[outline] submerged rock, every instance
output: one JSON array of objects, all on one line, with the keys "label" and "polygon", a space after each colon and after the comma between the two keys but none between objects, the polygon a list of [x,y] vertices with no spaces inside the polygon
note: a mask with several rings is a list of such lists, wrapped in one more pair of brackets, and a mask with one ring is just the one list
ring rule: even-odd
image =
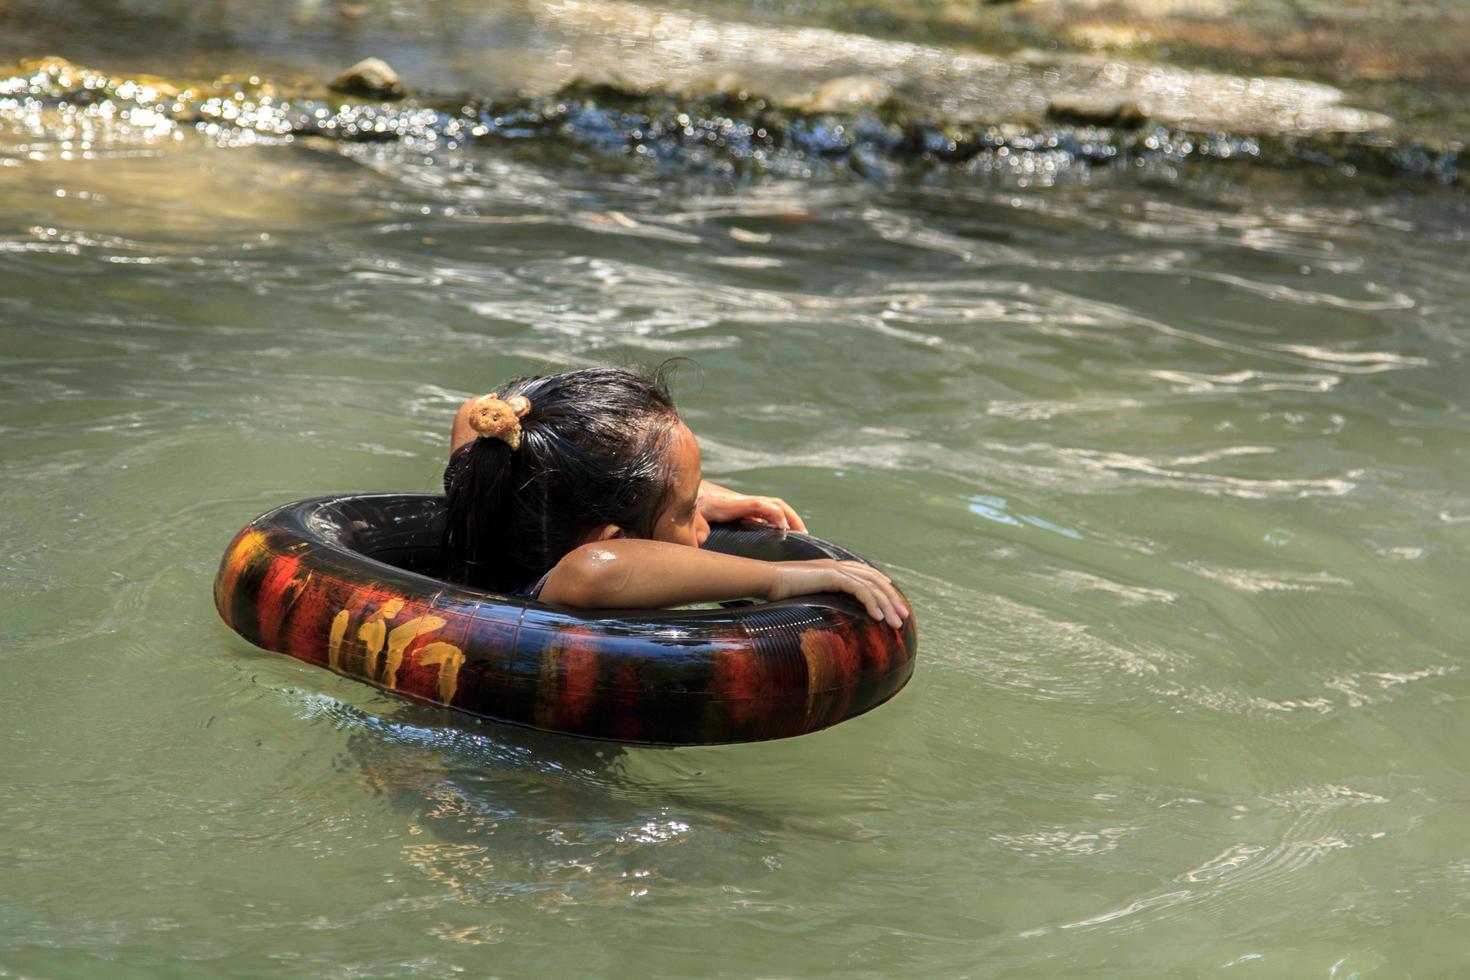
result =
[{"label": "submerged rock", "polygon": [[347,69],[329,84],[329,88],[333,91],[349,95],[386,100],[396,100],[404,97],[407,93],[396,72],[386,62],[370,56]]},{"label": "submerged rock", "polygon": [[679,94],[690,99],[739,101],[751,98],[752,94],[746,81],[738,72],[728,71],[711,78],[699,79],[677,90]]},{"label": "submerged rock", "polygon": [[1134,102],[1118,96],[1103,94],[1075,94],[1054,97],[1048,106],[1047,117],[1052,122],[1075,125],[1094,125],[1107,127],[1132,129],[1140,127],[1148,121],[1148,117]]},{"label": "submerged rock", "polygon": [[36,58],[21,58],[17,64],[19,71],[23,73],[39,73],[58,78],[69,75],[79,77],[86,71],[66,59],[53,55]]}]

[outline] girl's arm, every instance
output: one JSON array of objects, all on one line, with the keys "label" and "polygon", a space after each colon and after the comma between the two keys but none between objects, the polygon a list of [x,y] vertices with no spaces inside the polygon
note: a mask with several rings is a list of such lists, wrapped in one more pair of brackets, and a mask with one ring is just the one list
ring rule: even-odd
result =
[{"label": "girl's arm", "polygon": [[711,552],[678,544],[645,539],[618,538],[583,545],[563,558],[552,570],[540,594],[541,601],[583,608],[654,608],[704,601],[716,601],[753,596],[772,600],[822,592],[845,592],[856,597],[873,617],[899,629],[910,611],[886,575],[862,562],[826,560],[790,562],[768,562]]}]

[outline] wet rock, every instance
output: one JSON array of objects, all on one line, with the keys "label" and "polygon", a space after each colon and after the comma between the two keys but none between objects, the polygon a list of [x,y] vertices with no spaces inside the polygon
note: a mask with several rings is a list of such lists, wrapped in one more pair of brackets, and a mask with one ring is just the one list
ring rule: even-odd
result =
[{"label": "wet rock", "polygon": [[185,91],[184,87],[168,79],[149,74],[137,74],[124,79],[114,78],[102,72],[76,64],[57,56],[45,56],[38,58],[22,58],[16,64],[16,75],[44,79],[42,87],[52,94],[109,91],[127,100],[145,104],[175,99]]},{"label": "wet rock", "polygon": [[847,113],[879,107],[891,101],[894,94],[891,87],[878,79],[864,75],[842,76],[830,80],[808,95],[793,100],[792,107],[811,113]]},{"label": "wet rock", "polygon": [[406,92],[396,72],[385,62],[376,58],[367,58],[350,67],[330,83],[329,88],[333,91],[349,95],[386,100],[402,99]]},{"label": "wet rock", "polygon": [[58,56],[44,56],[39,58],[22,58],[18,63],[19,73],[28,74],[40,73],[54,77],[65,75],[71,75],[80,76],[86,71],[67,60]]},{"label": "wet rock", "polygon": [[1149,120],[1147,116],[1133,101],[1113,95],[1078,94],[1053,96],[1048,107],[1047,117],[1051,122],[1072,125],[1100,126],[1118,129],[1133,129],[1141,127]]},{"label": "wet rock", "polygon": [[[596,33],[600,43],[618,42],[608,64],[627,72],[647,91],[679,91],[695,80],[739,69],[753,89],[805,114],[868,113],[887,94],[880,79],[902,79],[902,91],[876,113],[882,120],[899,122],[916,117],[966,124],[1017,121],[1036,126],[1054,100],[1062,117],[1071,102],[1081,110],[1072,117],[1091,125],[1125,126],[1140,114],[1151,122],[1198,131],[1297,136],[1316,133],[1364,133],[1393,125],[1387,116],[1348,107],[1341,89],[1308,81],[1267,75],[1246,77],[1181,68],[1151,60],[1078,54],[1052,49],[1015,52],[1004,57],[946,46],[898,41],[819,28],[759,27],[674,11],[653,12],[637,4],[607,0],[579,0],[574,4],[548,4],[545,14],[574,38]],[[1099,0],[1038,0],[1021,8],[1035,11]],[[1118,108],[1091,106],[1091,96],[1103,94]],[[1184,4],[1187,0],[1149,0]]]}]

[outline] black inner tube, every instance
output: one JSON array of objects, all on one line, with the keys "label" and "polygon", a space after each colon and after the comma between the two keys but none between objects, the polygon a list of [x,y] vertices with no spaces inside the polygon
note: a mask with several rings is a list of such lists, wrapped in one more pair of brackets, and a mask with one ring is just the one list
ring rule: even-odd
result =
[{"label": "black inner tube", "polygon": [[[787,737],[823,728],[869,710],[898,693],[911,675],[918,637],[911,617],[898,632],[873,620],[857,600],[843,593],[796,596],[774,602],[736,601],[738,608],[576,609],[457,586],[443,580],[444,499],[432,494],[373,494],[322,498],[286,504],[254,521],[228,548],[215,584],[216,605],[228,625],[252,643],[426,701],[498,720],[596,738],[664,744],[705,744]],[[775,561],[860,558],[847,550],[804,534],[743,522],[714,527],[705,546],[713,551]]]}]

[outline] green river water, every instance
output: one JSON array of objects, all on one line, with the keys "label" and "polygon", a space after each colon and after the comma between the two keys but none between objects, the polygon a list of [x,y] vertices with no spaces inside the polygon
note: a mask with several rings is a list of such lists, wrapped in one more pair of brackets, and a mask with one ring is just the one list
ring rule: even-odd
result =
[{"label": "green river water", "polygon": [[[1140,175],[1103,169],[1037,186],[1002,177],[741,179],[547,153],[295,141],[226,147],[197,133],[86,139],[62,125],[11,115],[0,130],[0,977],[523,976],[1451,977],[1470,967],[1470,602],[1470,249],[1466,195],[1436,186],[1205,169]],[[242,642],[216,618],[209,592],[221,550],[242,523],[282,501],[338,491],[435,489],[454,406],[510,374],[689,356],[675,391],[713,479],[786,497],[818,533],[874,558],[904,587],[919,617],[919,666],[910,687],[877,711],[822,733],[776,743],[676,750],[601,745],[434,712]],[[152,68],[209,57],[209,37]],[[37,21],[50,50],[67,55],[58,26]]]}]

